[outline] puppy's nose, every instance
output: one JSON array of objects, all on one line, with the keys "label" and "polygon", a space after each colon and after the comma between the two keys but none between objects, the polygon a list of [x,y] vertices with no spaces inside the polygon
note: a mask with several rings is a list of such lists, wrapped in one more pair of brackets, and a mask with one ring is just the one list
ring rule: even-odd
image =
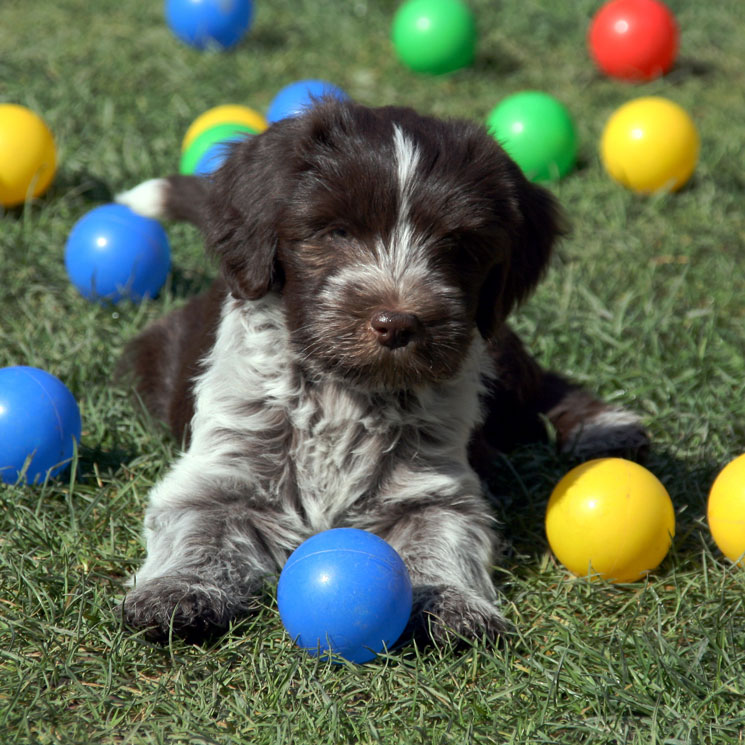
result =
[{"label": "puppy's nose", "polygon": [[378,342],[383,346],[394,349],[406,346],[422,334],[423,326],[416,314],[392,311],[380,311],[373,315],[370,324],[376,335]]}]

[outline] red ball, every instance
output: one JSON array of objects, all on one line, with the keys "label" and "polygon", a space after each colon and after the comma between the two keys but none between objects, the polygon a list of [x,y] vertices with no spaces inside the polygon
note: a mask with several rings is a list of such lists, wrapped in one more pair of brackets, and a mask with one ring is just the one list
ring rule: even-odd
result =
[{"label": "red ball", "polygon": [[591,23],[588,35],[588,46],[592,57],[599,68],[609,76],[631,81],[646,81],[665,74],[672,66],[678,50],[679,36],[678,26],[673,14],[666,5],[658,0],[610,0],[598,10]]}]

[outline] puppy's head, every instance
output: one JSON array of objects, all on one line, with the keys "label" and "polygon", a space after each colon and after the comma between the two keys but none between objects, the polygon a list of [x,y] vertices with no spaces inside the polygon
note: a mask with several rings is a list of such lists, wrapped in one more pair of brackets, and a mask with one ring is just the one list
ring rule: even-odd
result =
[{"label": "puppy's head", "polygon": [[512,308],[528,295],[542,274],[558,231],[557,207],[548,192],[526,181],[520,170],[482,127],[462,121],[444,122],[401,108],[370,109],[356,104],[325,101],[302,117],[281,121],[262,134],[235,147],[214,181],[209,206],[208,242],[233,293],[238,298],[257,299],[273,288],[282,292],[293,341],[304,364],[317,375],[331,375],[374,390],[410,389],[451,378],[458,370],[475,335],[492,336]]}]

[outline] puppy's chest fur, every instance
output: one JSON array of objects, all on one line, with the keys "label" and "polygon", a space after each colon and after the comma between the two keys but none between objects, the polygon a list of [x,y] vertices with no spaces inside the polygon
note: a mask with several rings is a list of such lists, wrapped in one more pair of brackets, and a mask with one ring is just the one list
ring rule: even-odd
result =
[{"label": "puppy's chest fur", "polygon": [[262,497],[286,507],[293,502],[311,529],[318,530],[331,526],[338,515],[365,511],[370,500],[397,499],[397,484],[406,480],[403,473],[416,474],[424,491],[429,478],[433,489],[442,490],[442,472],[447,471],[449,480],[473,480],[466,456],[469,436],[481,417],[480,400],[486,380],[492,375],[490,361],[480,337],[476,335],[459,374],[441,385],[430,385],[415,393],[373,393],[356,389],[334,379],[307,378],[290,343],[280,296],[273,294],[249,303],[226,300],[216,342],[197,384],[197,407],[193,423],[192,448],[219,456],[226,480],[248,477]]}]

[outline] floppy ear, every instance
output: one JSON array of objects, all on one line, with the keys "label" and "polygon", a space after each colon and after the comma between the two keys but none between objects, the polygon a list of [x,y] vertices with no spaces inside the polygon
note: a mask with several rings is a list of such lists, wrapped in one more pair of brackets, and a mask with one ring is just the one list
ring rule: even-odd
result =
[{"label": "floppy ear", "polygon": [[514,223],[508,230],[510,246],[504,261],[491,270],[482,286],[477,313],[477,327],[484,338],[491,337],[511,311],[531,294],[547,267],[553,246],[558,238],[565,232],[564,223],[558,204],[553,196],[545,189],[526,180],[516,165],[511,164],[514,169],[512,175],[514,179]]},{"label": "floppy ear", "polygon": [[293,163],[291,141],[292,121],[278,122],[265,132],[233,145],[225,162],[213,177],[208,201],[206,235],[208,249],[220,262],[222,274],[234,296],[243,299],[258,299],[282,282],[282,276],[276,261],[278,237],[277,232],[285,197],[289,189]]}]

